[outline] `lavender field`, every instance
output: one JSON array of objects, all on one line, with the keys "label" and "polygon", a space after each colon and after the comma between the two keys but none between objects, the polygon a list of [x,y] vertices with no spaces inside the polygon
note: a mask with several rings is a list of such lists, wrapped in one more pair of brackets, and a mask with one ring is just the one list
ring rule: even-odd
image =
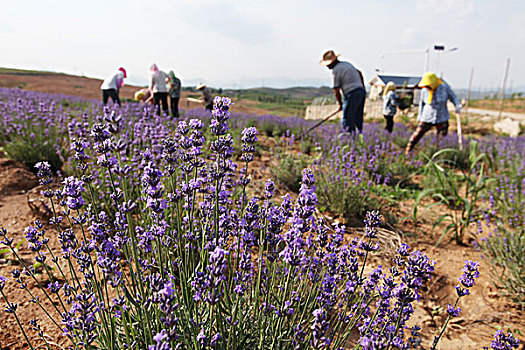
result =
[{"label": "lavender field", "polygon": [[122,108],[103,108],[98,101],[0,88],[0,151],[38,178],[39,213],[24,231],[8,231],[6,222],[0,222],[0,290],[6,313],[0,314],[0,322],[8,326],[0,335],[0,345],[21,349],[277,349],[453,349],[456,339],[471,339],[463,348],[518,349],[525,325],[525,138],[491,137],[464,139],[460,151],[456,133],[439,140],[429,132],[408,159],[403,151],[413,130],[397,123],[391,135],[378,123],[366,123],[362,135],[343,134],[339,124],[324,124],[307,135],[303,135],[313,123],[300,118],[235,113],[230,98],[216,97],[212,114],[202,109],[185,110],[178,120],[156,115],[152,108],[138,103],[124,103]]}]

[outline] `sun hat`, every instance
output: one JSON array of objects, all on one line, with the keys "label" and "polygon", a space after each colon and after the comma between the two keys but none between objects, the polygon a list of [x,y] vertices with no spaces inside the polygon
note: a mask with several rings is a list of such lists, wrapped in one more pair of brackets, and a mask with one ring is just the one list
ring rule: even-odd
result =
[{"label": "sun hat", "polygon": [[324,66],[327,66],[334,62],[340,55],[341,54],[334,54],[336,53],[332,50],[331,50],[324,52],[322,60],[319,63]]},{"label": "sun hat", "polygon": [[122,72],[124,74],[124,78],[127,78],[127,74],[125,69],[123,67],[119,67],[119,68],[118,70]]},{"label": "sun hat", "polygon": [[196,90],[200,90],[206,87],[206,85],[200,82],[199,82],[196,87]]},{"label": "sun hat", "polygon": [[135,92],[134,97],[135,100],[140,101],[138,100],[143,100],[145,96],[145,94],[142,90],[138,90],[140,91]]},{"label": "sun hat", "polygon": [[427,101],[428,105],[432,103],[434,91],[436,91],[439,86],[439,85],[444,84],[442,80],[438,78],[436,74],[432,72],[425,72],[421,80],[418,84],[419,87],[428,87],[429,91]]},{"label": "sun hat", "polygon": [[431,89],[435,89],[442,83],[441,79],[439,79],[435,73],[431,72],[425,72],[421,80],[418,84],[419,87],[423,87],[427,86],[431,88]]}]

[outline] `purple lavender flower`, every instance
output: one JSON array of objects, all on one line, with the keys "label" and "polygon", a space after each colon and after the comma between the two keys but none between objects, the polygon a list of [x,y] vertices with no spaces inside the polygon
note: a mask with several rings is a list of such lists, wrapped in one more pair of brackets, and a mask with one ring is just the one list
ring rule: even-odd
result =
[{"label": "purple lavender flower", "polygon": [[156,344],[154,345],[150,345],[148,346],[148,350],[171,350],[171,348],[168,339],[167,341],[168,336],[166,332],[166,330],[161,330],[163,331],[157,333],[153,338]]},{"label": "purple lavender flower", "polygon": [[61,191],[62,196],[66,197],[66,204],[69,208],[73,210],[77,210],[81,208],[81,207],[85,205],[85,201],[82,197],[82,192],[86,191],[83,186],[84,186],[84,182],[75,177],[67,177],[63,182],[64,186],[62,192]]},{"label": "purple lavender flower", "polygon": [[0,291],[2,291],[4,289],[5,285],[5,284],[7,280],[5,277],[0,275]]},{"label": "purple lavender flower", "polygon": [[[495,334],[495,340],[490,344],[490,349],[497,350],[508,350],[517,349],[520,343],[519,339],[515,338],[511,332],[505,334],[503,330],[498,330]],[[483,349],[487,349],[486,347]]]},{"label": "purple lavender flower", "polygon": [[470,288],[474,286],[475,284],[475,278],[479,278],[479,272],[478,270],[479,266],[479,262],[475,262],[470,260],[467,260],[463,269],[463,274],[459,277],[458,281],[466,288]]},{"label": "purple lavender flower", "polygon": [[313,323],[311,327],[313,331],[313,337],[311,341],[311,344],[314,349],[319,349],[326,346],[330,345],[331,341],[328,335],[330,327],[330,323],[327,320],[327,312],[323,309],[317,309],[312,312],[314,319]]},{"label": "purple lavender flower", "polygon": [[452,317],[457,317],[459,316],[461,312],[461,308],[457,307],[458,308],[454,308],[451,304],[448,304],[447,311],[448,314]]},{"label": "purple lavender flower", "polygon": [[51,168],[50,164],[46,161],[42,162],[39,162],[35,164],[35,168],[37,169],[37,176],[39,180],[40,185],[45,185],[49,184],[53,181],[52,176]]}]

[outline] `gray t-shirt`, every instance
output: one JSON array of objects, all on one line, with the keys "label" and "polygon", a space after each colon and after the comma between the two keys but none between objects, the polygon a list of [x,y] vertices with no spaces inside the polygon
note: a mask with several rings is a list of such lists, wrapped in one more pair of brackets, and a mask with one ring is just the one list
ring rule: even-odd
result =
[{"label": "gray t-shirt", "polygon": [[161,92],[168,92],[167,83],[166,85],[166,80],[169,76],[164,72],[160,70],[154,71],[151,75],[150,87],[154,93]]},{"label": "gray t-shirt", "polygon": [[357,70],[353,65],[348,62],[340,61],[335,66],[332,70],[333,78],[333,88],[341,88],[344,95],[358,88],[364,88],[359,74]]}]

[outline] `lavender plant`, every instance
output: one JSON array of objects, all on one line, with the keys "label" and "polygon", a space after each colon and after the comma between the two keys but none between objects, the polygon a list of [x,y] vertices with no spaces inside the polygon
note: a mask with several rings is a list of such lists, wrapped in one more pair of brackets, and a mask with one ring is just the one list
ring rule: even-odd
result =
[{"label": "lavender plant", "polygon": [[[280,204],[274,203],[274,183],[268,180],[262,197],[247,197],[245,187],[251,182],[245,170],[236,177],[237,164],[232,159],[234,141],[228,133],[231,100],[216,97],[210,128],[212,134],[210,159],[204,159],[202,122],[196,119],[179,122],[175,135],[165,138],[156,156],[149,150],[141,152],[135,169],[124,170],[127,164],[118,145],[119,117],[105,117],[105,123],[92,125],[89,140],[78,140],[73,145],[79,176],[65,178],[61,189],[53,189],[50,165],[45,162],[37,164],[38,175],[54,214],[49,223],[60,243],[61,252],[50,249],[46,228],[38,221],[25,232],[29,247],[38,263],[49,262],[55,269],[42,264],[49,283],[44,286],[30,265],[21,260],[23,270],[13,272],[13,279],[44,312],[75,348],[98,349],[146,348],[151,349],[210,349],[280,348],[284,349],[415,348],[417,328],[412,329],[412,335],[407,341],[405,332],[421,287],[429,280],[434,264],[427,256],[404,245],[400,248],[391,268],[387,272],[380,266],[369,271],[365,269],[370,254],[378,250],[377,234],[380,218],[377,212],[366,214],[366,236],[345,243],[343,226],[332,232],[314,216],[317,204],[316,183],[311,170],[305,169],[297,200],[285,195]],[[242,133],[242,160],[246,169],[252,158],[258,131],[250,127]],[[54,308],[49,311],[27,286],[27,279],[34,280]],[[97,155],[97,172],[85,164],[87,144],[91,144]],[[96,198],[96,173],[108,187],[109,198]],[[11,249],[14,243],[2,229],[2,243]],[[104,207],[96,204],[101,200],[107,201],[114,210],[110,216]],[[141,182],[135,185],[126,179],[134,171]],[[9,312],[16,316],[16,306],[5,296]],[[231,195],[239,187],[243,194],[235,200]],[[41,332],[35,320],[30,329]],[[138,196],[133,196],[136,186],[141,190]],[[28,326],[20,324],[24,335]]]}]

